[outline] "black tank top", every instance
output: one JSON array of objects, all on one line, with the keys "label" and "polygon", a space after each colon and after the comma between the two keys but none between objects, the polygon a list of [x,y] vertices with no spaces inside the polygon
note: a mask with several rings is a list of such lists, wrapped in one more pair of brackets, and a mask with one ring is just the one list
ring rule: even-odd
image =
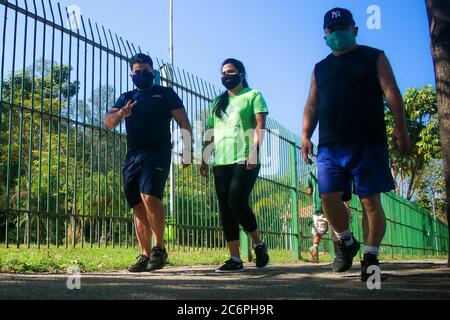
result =
[{"label": "black tank top", "polygon": [[359,46],[352,51],[341,56],[330,55],[316,65],[315,70],[319,99],[319,145],[342,144],[358,144],[387,145],[387,138],[384,111],[384,100],[383,93],[378,80],[377,62],[382,51],[366,46]]}]

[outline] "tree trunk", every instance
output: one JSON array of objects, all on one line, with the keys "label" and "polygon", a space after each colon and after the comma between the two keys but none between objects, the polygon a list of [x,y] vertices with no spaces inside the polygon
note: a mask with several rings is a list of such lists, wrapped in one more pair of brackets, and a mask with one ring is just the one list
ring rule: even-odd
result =
[{"label": "tree trunk", "polygon": [[407,200],[411,200],[413,195],[415,178],[416,178],[416,172],[415,169],[412,173],[411,180],[410,178],[407,194]]},{"label": "tree trunk", "polygon": [[391,169],[392,174],[395,184],[395,191],[399,196],[400,194],[399,184],[397,179],[398,175],[398,171],[397,170],[393,165]]},{"label": "tree trunk", "polygon": [[400,190],[399,195],[402,197],[404,197],[404,177],[403,172],[400,172],[400,188],[399,186]]},{"label": "tree trunk", "polygon": [[[450,82],[449,78],[450,72],[450,1],[446,0],[426,0],[427,11],[430,25],[431,45],[432,54],[435,68],[436,84],[436,92],[437,92],[440,129],[442,149],[442,154],[444,165],[444,174],[446,186],[446,192],[447,204],[450,204]],[[450,205],[447,205],[447,220],[450,215]],[[448,265],[450,268],[450,252],[449,250]]]},{"label": "tree trunk", "polygon": [[407,194],[407,200],[411,201],[411,200],[415,193],[416,186],[415,185],[417,180],[421,180],[420,179],[421,174],[419,173],[424,169],[420,170],[419,168],[423,168],[422,160],[418,159],[415,167],[412,173],[409,183]]}]

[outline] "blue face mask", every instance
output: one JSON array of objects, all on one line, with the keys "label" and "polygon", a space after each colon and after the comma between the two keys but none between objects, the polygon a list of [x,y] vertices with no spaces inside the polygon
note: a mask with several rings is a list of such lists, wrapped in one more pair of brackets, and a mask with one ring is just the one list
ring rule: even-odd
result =
[{"label": "blue face mask", "polygon": [[151,72],[145,72],[141,73],[135,74],[132,76],[132,80],[135,85],[138,89],[143,90],[149,89],[153,86],[154,82],[154,74]]},{"label": "blue face mask", "polygon": [[327,44],[333,51],[338,52],[346,51],[346,50],[351,48],[352,47],[356,44],[356,38],[355,34],[353,30],[337,30],[329,34],[326,38],[326,42]]}]

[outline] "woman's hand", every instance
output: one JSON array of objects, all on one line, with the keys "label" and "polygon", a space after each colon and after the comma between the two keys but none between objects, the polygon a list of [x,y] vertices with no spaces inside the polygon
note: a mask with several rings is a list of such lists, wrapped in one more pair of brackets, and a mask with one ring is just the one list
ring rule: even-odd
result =
[{"label": "woman's hand", "polygon": [[258,157],[258,148],[254,148],[250,153],[248,160],[246,164],[247,170],[253,170],[257,168],[258,168],[259,164]]},{"label": "woman's hand", "polygon": [[209,168],[208,164],[204,163],[203,162],[200,168],[200,172],[201,176],[207,178],[209,175]]}]

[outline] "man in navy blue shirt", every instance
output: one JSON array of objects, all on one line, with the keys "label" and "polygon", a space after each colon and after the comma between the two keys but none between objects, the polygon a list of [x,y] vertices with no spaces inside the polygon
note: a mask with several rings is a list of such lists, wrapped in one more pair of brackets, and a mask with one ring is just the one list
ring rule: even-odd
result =
[{"label": "man in navy blue shirt", "polygon": [[[125,196],[129,205],[134,210],[137,237],[142,253],[135,264],[128,267],[129,272],[142,272],[158,270],[163,268],[168,258],[164,243],[164,225],[165,221],[164,210],[162,203],[165,186],[170,169],[172,151],[170,123],[173,117],[182,129],[184,146],[183,160],[185,167],[191,163],[191,146],[192,128],[182,101],[173,89],[154,85],[153,60],[145,54],[138,54],[130,59],[131,75],[136,89],[121,95],[113,108],[107,115],[105,121],[105,127],[111,129],[115,127],[125,118],[126,125],[128,150],[125,166],[123,171]],[[150,240],[153,234],[155,241],[155,246],[151,249]]]}]

